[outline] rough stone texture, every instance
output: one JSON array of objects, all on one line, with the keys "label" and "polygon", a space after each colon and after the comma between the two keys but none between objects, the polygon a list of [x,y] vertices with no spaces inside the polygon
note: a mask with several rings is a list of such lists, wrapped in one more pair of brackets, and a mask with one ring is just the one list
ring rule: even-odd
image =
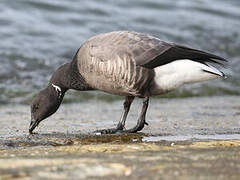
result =
[{"label": "rough stone texture", "polygon": [[[118,101],[109,103],[94,100],[78,104],[63,105],[56,114],[40,124],[36,130],[38,134],[28,135],[28,129],[30,118],[29,107],[17,105],[13,106],[9,105],[0,107],[0,180],[13,179],[102,179],[197,179],[240,179],[240,112],[239,97],[213,97],[178,99],[153,99],[150,105],[147,119],[150,124],[139,134],[94,135],[93,130],[113,127],[117,122],[120,116],[122,102]],[[133,106],[128,122],[128,127],[135,125],[139,106]]]},{"label": "rough stone texture", "polygon": [[240,178],[240,141],[215,141],[213,142],[197,142],[190,144],[183,144],[176,142],[176,145],[168,145],[160,143],[150,143],[118,144],[108,143],[85,145],[79,145],[55,147],[48,148],[44,147],[39,147],[22,149],[10,149],[0,151],[0,179],[46,179],[111,179],[199,179],[236,179]]},{"label": "rough stone texture", "polygon": [[[223,96],[221,97],[210,97],[175,99],[151,99],[147,115],[147,122],[150,124],[144,128],[143,133],[158,135],[176,135],[213,134],[227,134],[240,133],[240,96]],[[122,105],[123,101],[106,102],[94,100],[90,100],[79,104],[63,104],[60,108],[57,113],[40,123],[34,132],[41,134],[52,133],[77,134],[83,134],[90,133],[97,129],[110,128],[116,126],[120,118],[122,110]],[[28,134],[28,129],[30,121],[30,106],[10,105],[0,107],[0,137],[19,136]],[[136,99],[131,108],[127,121],[127,127],[131,127],[135,125],[142,104],[140,99]]]}]

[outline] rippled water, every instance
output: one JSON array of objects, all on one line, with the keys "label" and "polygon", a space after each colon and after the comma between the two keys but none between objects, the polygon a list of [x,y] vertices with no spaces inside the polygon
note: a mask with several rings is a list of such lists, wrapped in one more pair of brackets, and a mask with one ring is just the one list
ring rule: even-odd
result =
[{"label": "rippled water", "polygon": [[[27,103],[39,89],[45,87],[52,73],[58,66],[71,59],[75,52],[82,43],[90,37],[99,33],[117,30],[129,30],[138,31],[155,35],[164,40],[176,42],[218,54],[230,60],[229,68],[224,71],[230,76],[227,80],[220,80],[195,85],[187,86],[177,91],[174,95],[182,96],[193,95],[232,94],[239,95],[240,81],[240,0],[197,0],[193,1],[187,0],[170,1],[142,0],[122,1],[108,0],[103,1],[93,0],[80,1],[74,0],[63,1],[51,0],[44,0],[40,1],[30,0],[22,0],[16,1],[2,0],[0,3],[0,75],[0,103],[7,103],[11,102],[22,103]],[[75,97],[76,93],[71,92],[67,97]],[[86,94],[90,97],[95,96],[91,94]]]}]

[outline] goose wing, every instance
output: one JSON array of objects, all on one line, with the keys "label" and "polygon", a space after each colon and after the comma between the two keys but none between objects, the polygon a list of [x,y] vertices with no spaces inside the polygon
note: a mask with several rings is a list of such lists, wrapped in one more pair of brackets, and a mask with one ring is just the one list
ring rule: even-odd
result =
[{"label": "goose wing", "polygon": [[[149,68],[153,68],[170,63],[176,60],[187,59],[201,63],[205,64],[208,63],[213,63],[221,65],[223,65],[223,62],[227,60],[223,58],[210,53],[182,46],[171,43],[167,43],[163,41],[159,41],[159,44],[143,54],[143,55],[137,58],[136,59],[137,64],[144,67]],[[164,48],[160,47],[164,45]]]},{"label": "goose wing", "polygon": [[[213,63],[223,65],[223,62],[227,60],[221,57],[220,57],[213,54],[187,47],[178,45],[173,43],[169,43],[161,40],[155,37],[144,34],[138,33],[133,33],[132,36],[137,36],[134,38],[139,40],[134,45],[130,46],[130,50],[134,57],[137,65],[152,69],[159,66],[170,63],[176,60],[187,59],[201,63],[205,64],[206,63]],[[131,42],[133,38],[128,40],[130,41]]]}]

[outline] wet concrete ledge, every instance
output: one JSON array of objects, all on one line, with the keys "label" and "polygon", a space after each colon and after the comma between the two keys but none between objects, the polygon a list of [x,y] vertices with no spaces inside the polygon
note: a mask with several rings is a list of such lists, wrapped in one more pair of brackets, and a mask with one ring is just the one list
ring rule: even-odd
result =
[{"label": "wet concrete ledge", "polygon": [[[217,140],[198,141],[200,140],[170,141],[163,140],[156,142],[141,142],[135,139],[141,139],[142,135],[136,134],[137,135],[105,136],[99,136],[99,139],[105,139],[104,142],[94,140],[97,136],[87,137],[84,141],[76,138],[71,140],[71,145],[63,144],[44,146],[39,145],[30,147],[25,147],[23,143],[19,146],[0,150],[0,180],[11,179],[104,179],[181,179],[240,179],[240,140]],[[18,137],[17,144],[22,137]]]},{"label": "wet concrete ledge", "polygon": [[[28,106],[3,106],[0,110],[0,143],[0,180],[13,179],[57,179],[139,179],[215,179],[240,179],[240,114],[239,97],[229,96],[227,97],[212,97],[177,99],[152,99],[147,117],[149,124],[141,133],[133,134],[102,135],[98,136],[92,133],[95,129],[109,128],[113,127],[121,113],[122,102],[118,101],[110,103],[99,102],[89,102],[64,106],[53,116],[41,124],[35,131],[39,134],[28,135],[28,129],[30,118]],[[126,126],[131,127],[136,123],[138,107],[134,105]]]}]

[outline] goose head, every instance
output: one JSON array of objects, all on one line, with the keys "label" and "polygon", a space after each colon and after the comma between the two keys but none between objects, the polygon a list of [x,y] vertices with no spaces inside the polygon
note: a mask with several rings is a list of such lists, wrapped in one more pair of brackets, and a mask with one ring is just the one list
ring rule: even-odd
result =
[{"label": "goose head", "polygon": [[59,86],[53,84],[51,85],[50,85],[45,89],[39,92],[35,98],[33,100],[31,106],[31,120],[29,128],[29,133],[32,134],[33,130],[38,126],[40,122],[50,116],[56,112],[60,105],[62,101],[64,94]]}]

